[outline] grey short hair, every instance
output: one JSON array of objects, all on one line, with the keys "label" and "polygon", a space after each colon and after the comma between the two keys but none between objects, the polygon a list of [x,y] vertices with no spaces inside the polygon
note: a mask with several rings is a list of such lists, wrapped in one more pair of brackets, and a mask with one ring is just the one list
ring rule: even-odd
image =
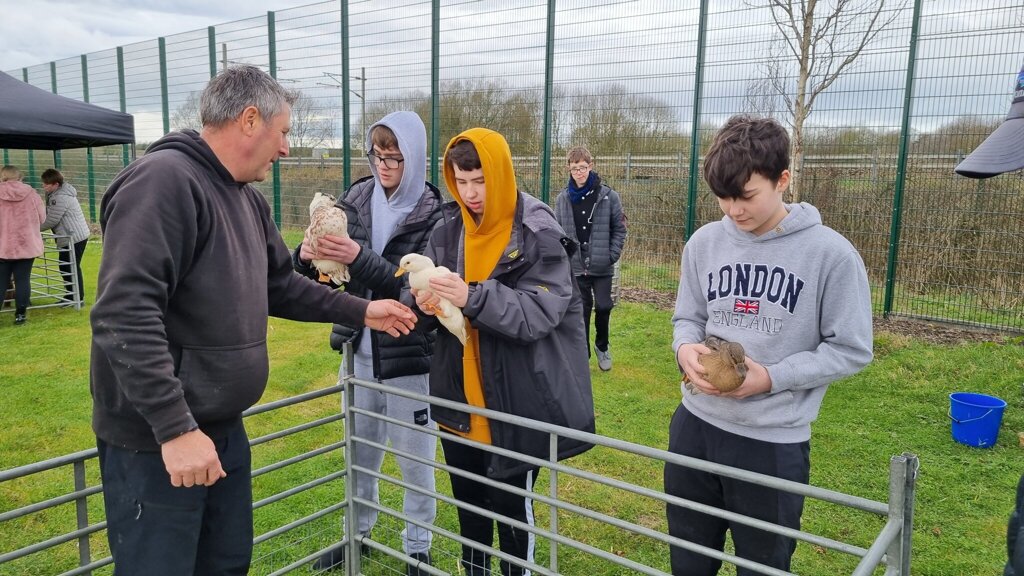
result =
[{"label": "grey short hair", "polygon": [[256,66],[248,65],[230,66],[209,81],[200,98],[200,119],[203,126],[217,127],[233,121],[249,106],[255,106],[263,118],[268,120],[280,112],[284,104],[292,105],[298,97],[296,93],[286,90],[271,76]]}]

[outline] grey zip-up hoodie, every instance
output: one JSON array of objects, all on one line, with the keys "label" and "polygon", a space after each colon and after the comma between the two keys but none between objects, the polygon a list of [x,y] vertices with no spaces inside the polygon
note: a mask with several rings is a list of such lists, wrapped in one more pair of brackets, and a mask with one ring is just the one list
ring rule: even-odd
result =
[{"label": "grey zip-up hoodie", "polygon": [[872,317],[870,291],[864,264],[854,246],[840,234],[822,224],[819,212],[808,203],[786,205],[790,213],[772,230],[759,236],[739,230],[728,216],[700,228],[685,245],[675,311],[673,349],[676,353],[682,344],[699,342],[709,335],[743,344],[747,356],[766,367],[773,383],[770,392],[740,399],[683,392],[683,404],[695,415],[718,428],[747,437],[778,443],[802,442],[810,439],[810,423],[815,420],[829,383],[855,373],[872,360]]}]

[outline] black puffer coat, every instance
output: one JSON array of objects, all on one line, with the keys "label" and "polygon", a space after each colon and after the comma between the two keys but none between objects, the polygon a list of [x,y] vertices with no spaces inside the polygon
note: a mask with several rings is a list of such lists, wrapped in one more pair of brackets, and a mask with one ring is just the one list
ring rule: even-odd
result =
[{"label": "black puffer coat", "polygon": [[[371,196],[374,190],[373,177],[366,177],[352,184],[346,193],[337,200],[336,205],[346,212],[349,236],[363,248],[348,269],[352,278],[345,290],[354,295],[374,299],[398,299],[406,278],[394,276],[401,258],[410,252],[423,253],[430,232],[441,216],[442,199],[439,190],[430,183],[425,183],[424,195],[415,208],[395,229],[382,254],[378,255],[370,248]],[[418,331],[396,338],[382,332],[370,332],[373,338],[372,347],[374,376],[381,380],[429,372],[435,333]],[[363,329],[335,323],[330,338],[330,346],[340,352],[344,343],[351,341],[356,349]],[[298,247],[293,254],[293,263],[296,270],[315,280],[319,273],[308,263],[301,262]]]}]

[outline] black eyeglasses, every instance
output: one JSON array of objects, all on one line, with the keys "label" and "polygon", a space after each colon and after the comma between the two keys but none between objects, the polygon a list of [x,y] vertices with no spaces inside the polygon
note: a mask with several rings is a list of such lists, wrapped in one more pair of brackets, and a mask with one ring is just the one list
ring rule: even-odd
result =
[{"label": "black eyeglasses", "polygon": [[395,169],[399,167],[400,163],[404,162],[404,158],[385,157],[379,156],[373,153],[366,153],[369,160],[373,165],[378,166],[382,164],[389,169]]},{"label": "black eyeglasses", "polygon": [[583,174],[588,172],[591,168],[589,165],[588,166],[576,167],[570,168],[570,173],[575,174]]}]

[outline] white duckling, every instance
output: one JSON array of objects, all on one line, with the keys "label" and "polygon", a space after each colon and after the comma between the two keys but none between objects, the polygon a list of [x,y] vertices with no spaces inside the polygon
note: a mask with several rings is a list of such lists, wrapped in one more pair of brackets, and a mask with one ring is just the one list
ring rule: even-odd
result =
[{"label": "white duckling", "polygon": [[[429,257],[415,253],[406,254],[401,260],[399,268],[395,275],[400,276],[407,272],[409,273],[409,286],[421,292],[430,292],[429,285],[429,279],[450,273],[449,269],[443,266],[437,267]],[[439,304],[433,307],[432,311],[446,329],[458,338],[464,346],[468,337],[464,317],[460,308],[444,298],[440,298]]]}]

